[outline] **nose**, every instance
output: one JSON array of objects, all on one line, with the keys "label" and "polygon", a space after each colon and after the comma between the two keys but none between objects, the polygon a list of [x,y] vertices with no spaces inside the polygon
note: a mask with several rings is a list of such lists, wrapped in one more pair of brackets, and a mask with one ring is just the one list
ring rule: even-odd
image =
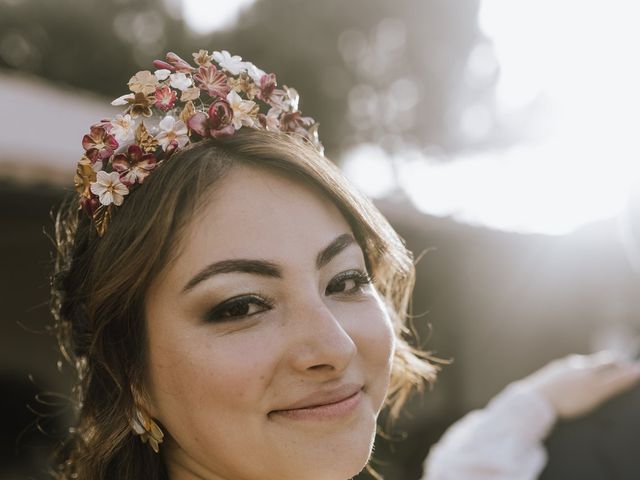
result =
[{"label": "nose", "polygon": [[294,310],[290,325],[294,325],[295,334],[289,349],[290,364],[299,372],[321,376],[325,375],[329,377],[338,375],[345,371],[357,354],[357,345],[340,320],[320,298],[310,301],[306,301]]}]

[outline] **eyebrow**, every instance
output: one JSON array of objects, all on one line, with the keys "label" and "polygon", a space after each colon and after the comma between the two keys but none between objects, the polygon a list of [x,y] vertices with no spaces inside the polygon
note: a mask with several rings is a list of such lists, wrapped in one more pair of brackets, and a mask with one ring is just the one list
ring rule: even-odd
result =
[{"label": "eyebrow", "polygon": [[329,263],[332,259],[349,246],[355,243],[355,238],[348,232],[337,237],[316,256],[316,269],[320,269]]},{"label": "eyebrow", "polygon": [[[214,276],[219,274],[240,272],[273,278],[282,278],[282,271],[279,266],[269,261],[254,259],[231,259],[216,262],[207,266],[194,276],[182,289],[182,293],[186,293],[194,288],[200,283]],[[316,269],[320,269],[329,263],[332,259],[349,246],[357,242],[351,233],[346,233],[337,237],[328,245],[319,252],[315,260]]]},{"label": "eyebrow", "polygon": [[187,283],[183,289],[183,294],[192,289],[198,284],[216,275],[226,273],[239,272],[253,274],[261,276],[276,278],[282,278],[281,269],[276,264],[261,260],[237,259],[233,259],[216,262],[207,266],[197,274]]}]

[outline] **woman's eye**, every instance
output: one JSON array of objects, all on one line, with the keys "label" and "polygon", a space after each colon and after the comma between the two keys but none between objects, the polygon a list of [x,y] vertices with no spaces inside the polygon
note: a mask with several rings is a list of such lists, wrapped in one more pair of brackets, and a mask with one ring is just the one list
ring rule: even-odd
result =
[{"label": "woman's eye", "polygon": [[251,316],[268,310],[272,308],[271,304],[266,300],[256,295],[244,295],[246,296],[235,297],[227,300],[215,307],[205,315],[206,320],[210,322],[218,322],[232,320],[237,320]]},{"label": "woman's eye", "polygon": [[328,294],[340,293],[347,294],[353,294],[360,293],[364,285],[372,283],[373,279],[366,273],[359,270],[352,270],[350,271],[342,272],[332,279],[327,287],[326,292]]}]

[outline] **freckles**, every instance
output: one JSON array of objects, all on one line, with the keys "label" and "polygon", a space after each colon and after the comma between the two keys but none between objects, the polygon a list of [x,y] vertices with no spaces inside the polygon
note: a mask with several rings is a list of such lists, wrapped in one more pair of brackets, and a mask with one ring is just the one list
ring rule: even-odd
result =
[{"label": "freckles", "polygon": [[241,359],[233,356],[218,355],[215,359],[211,359],[209,364],[200,369],[200,377],[197,381],[201,383],[203,394],[207,395],[209,399],[213,398],[239,405],[254,395],[256,390],[265,382],[266,374],[261,368],[259,359],[250,360],[249,355],[244,355]]},{"label": "freckles", "polygon": [[360,329],[357,343],[359,348],[372,364],[382,368],[391,363],[395,347],[395,335],[391,324],[390,319],[386,313],[376,309],[370,312],[367,317],[366,328]]}]

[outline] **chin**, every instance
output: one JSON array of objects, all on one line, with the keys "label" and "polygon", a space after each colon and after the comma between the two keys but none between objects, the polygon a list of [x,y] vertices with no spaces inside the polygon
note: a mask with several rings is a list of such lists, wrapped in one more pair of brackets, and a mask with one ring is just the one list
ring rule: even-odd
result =
[{"label": "chin", "polygon": [[301,470],[297,476],[291,477],[297,480],[301,478],[308,480],[348,480],[355,476],[363,470],[371,457],[376,433],[376,420],[373,416],[346,434],[339,435],[338,438],[328,439],[315,447],[304,462],[300,466]]}]

